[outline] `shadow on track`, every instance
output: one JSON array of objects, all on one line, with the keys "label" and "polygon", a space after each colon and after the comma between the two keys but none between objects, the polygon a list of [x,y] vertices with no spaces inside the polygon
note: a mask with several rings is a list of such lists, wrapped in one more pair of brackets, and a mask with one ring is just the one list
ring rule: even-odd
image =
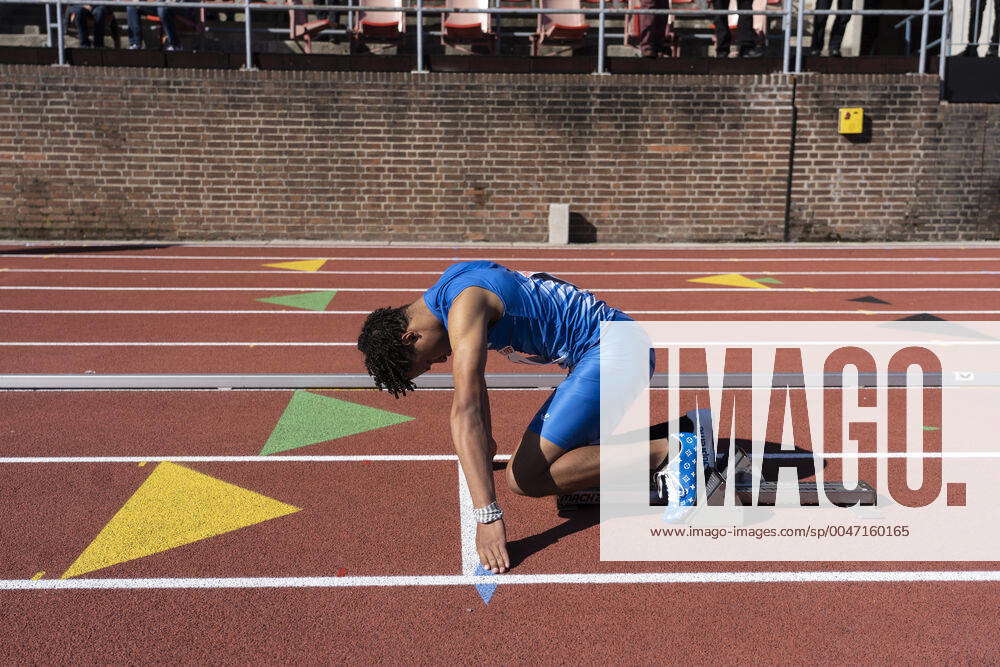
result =
[{"label": "shadow on track", "polygon": [[[558,516],[567,520],[536,534],[508,542],[508,551],[511,561],[511,567],[515,568],[533,555],[554,544],[563,538],[600,524],[599,506],[585,506],[573,510],[560,512]],[[796,476],[801,480],[813,477],[816,473],[815,460],[809,451],[796,447],[783,447],[780,443],[766,442],[763,451],[761,473],[762,481],[777,482],[781,467],[796,467]],[[735,446],[749,455],[752,450],[752,442],[747,439],[736,439]],[[506,467],[506,462],[493,461],[493,471],[503,471]],[[728,450],[730,439],[720,439],[720,445]],[[658,435],[664,424],[653,426],[654,432]],[[826,466],[826,461],[819,461],[822,467]],[[545,498],[546,502],[552,498]]]},{"label": "shadow on track", "polygon": [[0,254],[40,255],[108,252],[170,248],[179,245],[174,243],[167,244],[135,244],[91,245],[43,246],[8,248],[0,247]]}]

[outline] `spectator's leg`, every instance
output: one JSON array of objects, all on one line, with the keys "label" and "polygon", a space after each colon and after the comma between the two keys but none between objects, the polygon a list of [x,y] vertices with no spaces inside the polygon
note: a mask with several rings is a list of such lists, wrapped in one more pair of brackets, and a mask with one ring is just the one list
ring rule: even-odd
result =
[{"label": "spectator's leg", "polygon": [[974,57],[978,55],[978,43],[984,6],[983,0],[969,0],[969,16],[967,32],[967,44],[962,55]]},{"label": "spectator's leg", "polygon": [[[861,38],[860,55],[875,55],[875,49],[878,38],[879,20],[879,16],[869,17],[869,21],[862,21],[861,28]],[[863,4],[863,8],[867,10],[874,10],[880,8],[880,0],[864,0]],[[858,17],[860,21],[864,17]]]},{"label": "spectator's leg", "polygon": [[[739,15],[738,20],[736,34],[736,39],[740,56],[755,56],[764,55],[761,53],[757,53],[753,23],[754,16],[748,15]],[[737,9],[743,11],[750,11],[753,7],[753,0],[737,0]]]},{"label": "spectator's leg", "polygon": [[[839,15],[835,17],[831,30],[830,45],[830,56],[839,57],[842,44],[847,25],[851,17],[850,15]],[[853,4],[852,0],[837,0],[837,10],[848,10],[852,8]]]},{"label": "spectator's leg", "polygon": [[997,43],[1000,42],[1000,0],[994,0],[993,4],[994,12],[993,22],[989,37],[990,45],[987,51],[987,56],[997,57],[1000,50]]},{"label": "spectator's leg", "polygon": [[108,20],[110,12],[108,7],[100,5],[95,7],[93,12],[94,22],[94,34],[93,38],[95,47],[104,48],[105,42],[106,21]]},{"label": "spectator's leg", "polygon": [[157,8],[157,15],[159,16],[164,33],[167,39],[168,46],[174,49],[179,48],[179,45],[173,20],[173,9],[161,6]]},{"label": "spectator's leg", "polygon": [[[716,57],[724,57],[729,55],[731,44],[731,37],[728,25],[728,17],[725,15],[716,15],[712,17],[715,27],[716,53]],[[712,0],[712,8],[716,10],[729,10],[729,0]]]},{"label": "spectator's leg", "polygon": [[[811,49],[815,55],[820,55],[824,47],[827,21],[827,15],[814,15],[811,43]],[[829,10],[833,0],[817,0],[815,10]]]},{"label": "spectator's leg", "polygon": [[[663,50],[667,23],[667,15],[653,15],[641,14],[638,19],[640,35],[639,42],[642,57],[656,58]],[[666,9],[668,0],[640,0],[640,9]]]},{"label": "spectator's leg", "polygon": [[[763,15],[756,15],[752,17],[753,21],[753,29],[756,36],[756,42],[762,45],[764,41],[763,37],[766,35],[768,17]],[[755,11],[763,11],[767,9],[767,0],[752,0],[752,9]]]},{"label": "spectator's leg", "polygon": [[127,22],[129,33],[129,38],[130,48],[136,49],[142,47],[142,32],[140,18],[140,9],[137,7],[127,7]]},{"label": "spectator's leg", "polygon": [[67,18],[70,11],[74,13],[74,21],[76,26],[80,47],[88,47],[92,46],[87,19],[91,14],[90,10],[83,5],[77,5],[67,10]]}]

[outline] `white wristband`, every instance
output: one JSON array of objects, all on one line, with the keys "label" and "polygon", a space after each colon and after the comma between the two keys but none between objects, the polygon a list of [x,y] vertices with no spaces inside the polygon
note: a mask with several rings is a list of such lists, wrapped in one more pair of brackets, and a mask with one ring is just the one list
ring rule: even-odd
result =
[{"label": "white wristband", "polygon": [[502,518],[503,513],[498,504],[494,501],[488,506],[481,508],[474,508],[473,513],[478,523],[484,524],[493,522]]}]

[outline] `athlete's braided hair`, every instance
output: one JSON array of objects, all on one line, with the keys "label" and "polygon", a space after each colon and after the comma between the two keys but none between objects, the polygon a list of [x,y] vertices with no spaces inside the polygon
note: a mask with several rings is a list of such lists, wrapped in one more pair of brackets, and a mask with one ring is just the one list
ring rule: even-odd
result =
[{"label": "athlete's braided hair", "polygon": [[392,393],[395,398],[415,389],[415,384],[406,377],[414,356],[413,345],[404,343],[401,338],[410,323],[406,313],[407,305],[396,308],[378,308],[366,318],[358,339],[358,348],[364,355],[366,368],[378,388]]}]

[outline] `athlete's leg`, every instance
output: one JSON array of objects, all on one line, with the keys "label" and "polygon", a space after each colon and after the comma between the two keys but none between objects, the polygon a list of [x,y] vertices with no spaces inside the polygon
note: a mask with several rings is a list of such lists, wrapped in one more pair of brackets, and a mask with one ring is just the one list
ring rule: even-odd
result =
[{"label": "athlete's leg", "polygon": [[[527,429],[506,468],[506,477],[509,488],[516,494],[534,497],[560,494],[593,487],[599,484],[600,460],[599,445],[585,445],[569,449],[564,448],[546,439],[537,433]],[[667,457],[667,439],[650,440],[650,468],[655,470]]]}]

